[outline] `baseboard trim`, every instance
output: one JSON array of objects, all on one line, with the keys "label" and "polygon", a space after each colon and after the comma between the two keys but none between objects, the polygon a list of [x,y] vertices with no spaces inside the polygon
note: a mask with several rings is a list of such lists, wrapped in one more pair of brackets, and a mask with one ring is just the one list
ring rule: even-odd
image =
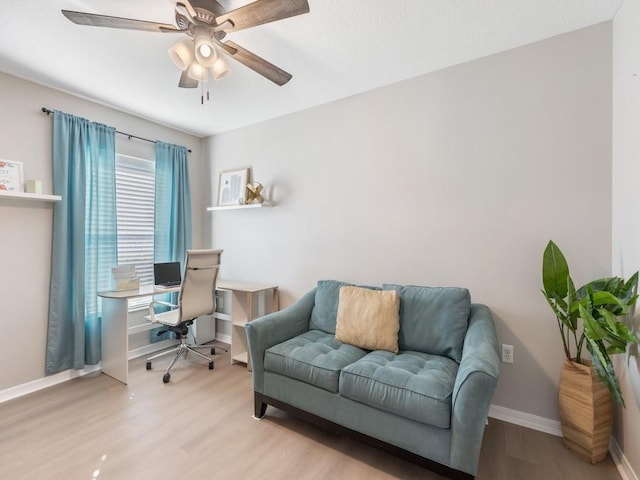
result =
[{"label": "baseboard trim", "polygon": [[489,417],[493,418],[539,431],[557,436],[562,436],[560,422],[535,415],[492,404],[489,410]]},{"label": "baseboard trim", "polygon": [[640,480],[636,474],[621,449],[619,445],[614,437],[612,437],[610,443],[609,448],[609,452],[620,475],[623,480]]},{"label": "baseboard trim", "polygon": [[87,366],[83,369],[79,370],[68,370],[38,379],[0,391],[0,404],[58,384],[93,373],[101,371],[101,364],[91,366]]}]

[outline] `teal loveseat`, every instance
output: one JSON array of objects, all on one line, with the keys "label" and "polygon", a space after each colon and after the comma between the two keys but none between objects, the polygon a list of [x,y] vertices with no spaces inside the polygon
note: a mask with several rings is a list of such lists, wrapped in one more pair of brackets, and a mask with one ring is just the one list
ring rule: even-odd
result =
[{"label": "teal loveseat", "polygon": [[471,303],[468,290],[461,288],[438,288],[392,285],[368,288],[377,291],[395,290],[399,299],[397,352],[362,348],[336,340],[336,322],[339,312],[340,289],[351,284],[331,280],[324,280],[290,307],[247,323],[246,330],[253,373],[255,416],[262,419],[269,405],[288,411],[312,422],[350,434],[451,478],[472,479],[477,471],[481,444],[489,407],[499,374],[498,344],[491,314],[487,306]]}]

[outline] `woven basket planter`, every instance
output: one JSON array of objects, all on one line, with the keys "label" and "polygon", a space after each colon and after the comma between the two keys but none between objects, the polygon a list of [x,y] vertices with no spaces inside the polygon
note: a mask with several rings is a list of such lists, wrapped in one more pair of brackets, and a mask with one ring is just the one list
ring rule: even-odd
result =
[{"label": "woven basket planter", "polygon": [[597,463],[606,457],[612,431],[612,399],[606,386],[602,383],[589,363],[580,364],[565,359],[561,377],[559,395],[560,419],[565,446],[584,457],[592,463]]}]

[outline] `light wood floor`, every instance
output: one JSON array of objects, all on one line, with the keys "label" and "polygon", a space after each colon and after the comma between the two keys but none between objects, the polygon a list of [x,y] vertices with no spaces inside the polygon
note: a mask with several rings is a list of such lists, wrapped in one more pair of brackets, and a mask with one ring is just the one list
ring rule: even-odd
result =
[{"label": "light wood floor", "polygon": [[[216,368],[210,372],[204,363],[178,361],[169,384],[162,384],[162,367],[167,363],[165,359],[156,359],[153,371],[145,371],[144,358],[130,362],[130,384],[126,386],[100,373],[84,377],[0,405],[0,478],[16,480],[97,480],[268,479],[412,479],[435,480],[442,477],[354,440],[342,437],[305,423],[270,406],[266,417],[259,421],[252,419],[253,406],[250,373],[243,367],[229,364],[228,354],[216,355]],[[483,441],[478,480],[593,480],[620,480],[610,457],[594,467],[564,448],[560,438],[491,419]]]}]

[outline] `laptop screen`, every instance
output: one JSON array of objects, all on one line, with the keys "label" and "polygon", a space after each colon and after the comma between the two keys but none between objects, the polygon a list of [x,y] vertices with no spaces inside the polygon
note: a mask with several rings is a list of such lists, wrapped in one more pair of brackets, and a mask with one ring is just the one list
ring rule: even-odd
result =
[{"label": "laptop screen", "polygon": [[180,285],[181,281],[181,275],[180,262],[168,262],[164,263],[154,263],[154,284],[161,286],[173,286]]}]

